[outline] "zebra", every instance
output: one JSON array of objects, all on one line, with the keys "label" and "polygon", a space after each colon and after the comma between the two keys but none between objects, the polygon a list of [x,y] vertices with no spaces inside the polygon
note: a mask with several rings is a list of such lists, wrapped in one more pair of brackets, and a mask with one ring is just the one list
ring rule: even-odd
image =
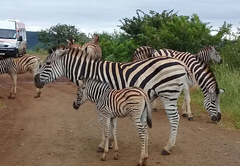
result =
[{"label": "zebra", "polygon": [[[14,99],[17,93],[16,89],[17,83],[17,74],[23,74],[27,72],[29,72],[34,76],[39,68],[41,67],[41,62],[39,58],[35,56],[26,55],[18,58],[8,58],[1,60],[0,61],[0,74],[2,74],[6,73],[10,75],[12,80],[12,85],[10,94],[8,98],[10,99]],[[35,98],[40,97],[41,92],[40,89],[37,88],[36,92],[37,92],[36,96],[34,96]]]},{"label": "zebra", "polygon": [[102,56],[102,52],[101,48],[99,44],[99,36],[97,34],[93,34],[92,39],[89,43],[85,43],[82,47],[82,50],[85,50],[89,55],[90,56],[94,57],[94,59],[99,60],[101,60]]},{"label": "zebra", "polygon": [[207,64],[209,64],[210,60],[215,62],[219,64],[221,64],[223,61],[221,57],[217,51],[213,46],[209,46],[207,47],[206,47],[201,50],[196,54],[195,55],[196,59],[200,62]]},{"label": "zebra", "polygon": [[104,132],[105,144],[104,152],[101,158],[102,162],[106,160],[106,156],[109,149],[108,145],[109,141],[110,124],[112,124],[112,133],[114,140],[114,159],[118,160],[118,154],[117,133],[116,127],[117,121],[116,117],[122,118],[128,116],[132,119],[139,134],[141,141],[141,157],[138,165],[146,165],[147,160],[148,156],[148,140],[147,123],[150,128],[152,127],[151,114],[151,110],[148,97],[143,90],[137,87],[131,87],[119,90],[112,89],[108,83],[104,83],[98,80],[92,79],[88,79],[80,78],[79,89],[78,87],[77,98],[73,103],[73,108],[77,109],[84,103],[88,100],[94,102],[98,110],[99,118],[102,128]]},{"label": "zebra", "polygon": [[[112,88],[117,89],[121,89],[134,86],[142,88],[148,96],[150,100],[154,100],[158,96],[160,96],[169,119],[171,133],[167,144],[163,149],[162,154],[170,154],[170,152],[175,145],[179,120],[180,118],[177,109],[177,100],[181,92],[188,73],[186,68],[183,63],[175,59],[167,57],[161,57],[153,58],[150,60],[145,60],[137,62],[121,63],[94,60],[84,51],[73,49],[68,50],[57,50],[52,54],[55,54],[52,59],[44,63],[38,71],[38,73],[35,77],[35,86],[39,88],[43,88],[45,84],[49,83],[63,75],[78,85],[77,79],[81,76],[88,78],[98,79],[103,82],[109,83]],[[214,110],[208,113],[212,116],[217,116],[219,110]]]},{"label": "zebra", "polygon": [[[219,103],[218,94],[222,93],[226,90],[222,89],[219,89],[212,71],[211,70],[206,64],[207,62],[203,61],[199,62],[195,57],[199,57],[212,54],[211,53],[211,52],[215,52],[216,54],[216,50],[206,49],[204,49],[197,54],[199,55],[193,55],[187,52],[179,52],[174,50],[168,49],[161,49],[158,51],[150,47],[146,46],[142,46],[142,47],[137,48],[132,59],[133,61],[142,60],[150,57],[154,57],[165,56],[172,57],[181,61],[184,62],[191,71],[192,74],[193,72],[194,79],[189,80],[187,84],[185,82],[183,92],[184,90],[184,99],[182,107],[183,112],[182,115],[184,117],[188,117],[188,120],[192,122],[193,118],[190,107],[190,101],[189,86],[197,85],[196,81],[199,84],[204,94],[204,105],[207,110],[212,109],[210,104],[211,100],[207,98],[209,98],[209,94],[208,90],[214,92],[214,91],[218,92],[211,97],[218,99],[214,101]],[[207,51],[205,50],[209,50],[209,54],[205,52]],[[221,119],[220,113],[218,119]],[[205,60],[208,58],[200,58]],[[155,107],[153,110],[156,111]],[[155,104],[156,100],[155,102],[154,100],[154,106]],[[215,120],[215,117],[211,117],[214,118]],[[216,109],[215,106],[214,109]],[[214,47],[209,47],[212,48]],[[205,88],[208,87],[207,89]],[[219,109],[220,111],[220,106]]]},{"label": "zebra", "polygon": [[[170,154],[170,152],[175,145],[179,120],[180,118],[177,109],[177,101],[185,82],[186,84],[188,73],[188,69],[185,64],[178,60],[170,57],[157,57],[135,62],[122,63],[103,61],[97,61],[88,56],[85,51],[81,51],[74,49],[68,50],[55,50],[53,58],[42,65],[34,79],[36,87],[43,88],[45,84],[49,83],[63,75],[78,85],[77,79],[81,76],[88,78],[93,78],[110,84],[113,89],[121,89],[134,86],[142,88],[149,98],[152,101],[160,96],[164,107],[169,119],[171,133],[167,144],[163,149],[162,154]],[[215,78],[209,70],[201,66],[197,65],[198,71],[207,70],[203,73],[207,73],[206,78],[212,78],[212,85],[204,83],[200,86],[205,89],[206,93],[205,99],[206,107],[213,121],[221,121],[221,112],[219,104],[219,92],[220,90],[217,85]]]},{"label": "zebra", "polygon": [[74,41],[76,40],[72,39],[67,40],[69,39],[66,40],[68,44],[69,49],[70,48],[77,48],[81,49],[82,46],[79,44],[75,44]]}]

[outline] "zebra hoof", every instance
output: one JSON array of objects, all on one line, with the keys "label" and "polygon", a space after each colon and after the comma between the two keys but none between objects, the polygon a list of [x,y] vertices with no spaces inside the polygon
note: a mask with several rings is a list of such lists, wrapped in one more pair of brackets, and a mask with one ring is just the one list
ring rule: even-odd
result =
[{"label": "zebra hoof", "polygon": [[153,112],[157,112],[157,109],[155,108],[152,109]]},{"label": "zebra hoof", "polygon": [[102,157],[100,160],[103,161],[107,160],[106,159]]},{"label": "zebra hoof", "polygon": [[170,155],[170,152],[169,152],[165,150],[163,150],[161,154],[162,155]]},{"label": "zebra hoof", "polygon": [[98,147],[97,153],[103,153],[104,151],[104,149],[100,147]]},{"label": "zebra hoof", "polygon": [[188,117],[188,115],[186,114],[182,114],[183,117]]},{"label": "zebra hoof", "polygon": [[114,156],[114,160],[118,160],[120,158],[118,156]]},{"label": "zebra hoof", "polygon": [[188,117],[188,121],[193,121],[193,117]]}]

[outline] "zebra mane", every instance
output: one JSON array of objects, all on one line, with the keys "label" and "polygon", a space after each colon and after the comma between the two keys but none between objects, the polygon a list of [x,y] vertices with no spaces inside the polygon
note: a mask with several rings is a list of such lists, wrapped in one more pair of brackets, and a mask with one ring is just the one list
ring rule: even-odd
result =
[{"label": "zebra mane", "polygon": [[219,89],[217,81],[215,75],[213,71],[210,67],[211,66],[209,66],[206,64],[203,63],[201,64],[204,69],[208,69],[209,70],[209,74],[210,72],[215,81],[216,85],[216,90],[214,90],[218,93],[217,94],[219,93]]},{"label": "zebra mane", "polygon": [[205,47],[198,51],[199,52],[203,50],[206,50],[211,49],[212,46],[215,50],[217,50],[216,46],[214,46],[208,45],[210,46],[205,46]]},{"label": "zebra mane", "polygon": [[48,50],[48,54],[50,54],[50,55],[55,52],[55,51],[59,49],[64,49],[62,50],[67,49],[68,49],[68,46],[62,44],[60,45],[54,46],[49,48]]},{"label": "zebra mane", "polygon": [[86,84],[90,82],[90,83],[93,82],[97,82],[95,83],[100,84],[105,87],[109,89],[112,89],[110,85],[108,84],[110,83],[103,82],[97,79],[91,78],[89,78],[79,77],[80,82],[81,81],[83,81],[84,84]]}]

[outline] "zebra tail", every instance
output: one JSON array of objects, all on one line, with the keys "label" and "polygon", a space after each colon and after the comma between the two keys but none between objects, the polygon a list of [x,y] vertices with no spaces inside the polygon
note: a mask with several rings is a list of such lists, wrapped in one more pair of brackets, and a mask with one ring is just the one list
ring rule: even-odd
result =
[{"label": "zebra tail", "polygon": [[[146,101],[145,104],[145,110],[147,111],[147,123],[150,129],[151,127],[152,129],[152,124],[151,111],[152,110],[150,105],[149,101]],[[146,109],[147,109],[148,110],[146,110]]]}]

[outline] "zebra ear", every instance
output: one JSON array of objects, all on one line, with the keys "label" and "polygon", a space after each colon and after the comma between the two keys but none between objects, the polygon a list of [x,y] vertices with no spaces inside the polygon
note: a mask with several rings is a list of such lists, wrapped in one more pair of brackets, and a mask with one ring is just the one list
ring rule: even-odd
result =
[{"label": "zebra ear", "polygon": [[223,93],[224,91],[225,93],[225,89],[219,89],[219,94]]},{"label": "zebra ear", "polygon": [[59,57],[60,57],[64,56],[68,53],[69,49],[66,49],[62,50],[58,50],[59,52]]}]

